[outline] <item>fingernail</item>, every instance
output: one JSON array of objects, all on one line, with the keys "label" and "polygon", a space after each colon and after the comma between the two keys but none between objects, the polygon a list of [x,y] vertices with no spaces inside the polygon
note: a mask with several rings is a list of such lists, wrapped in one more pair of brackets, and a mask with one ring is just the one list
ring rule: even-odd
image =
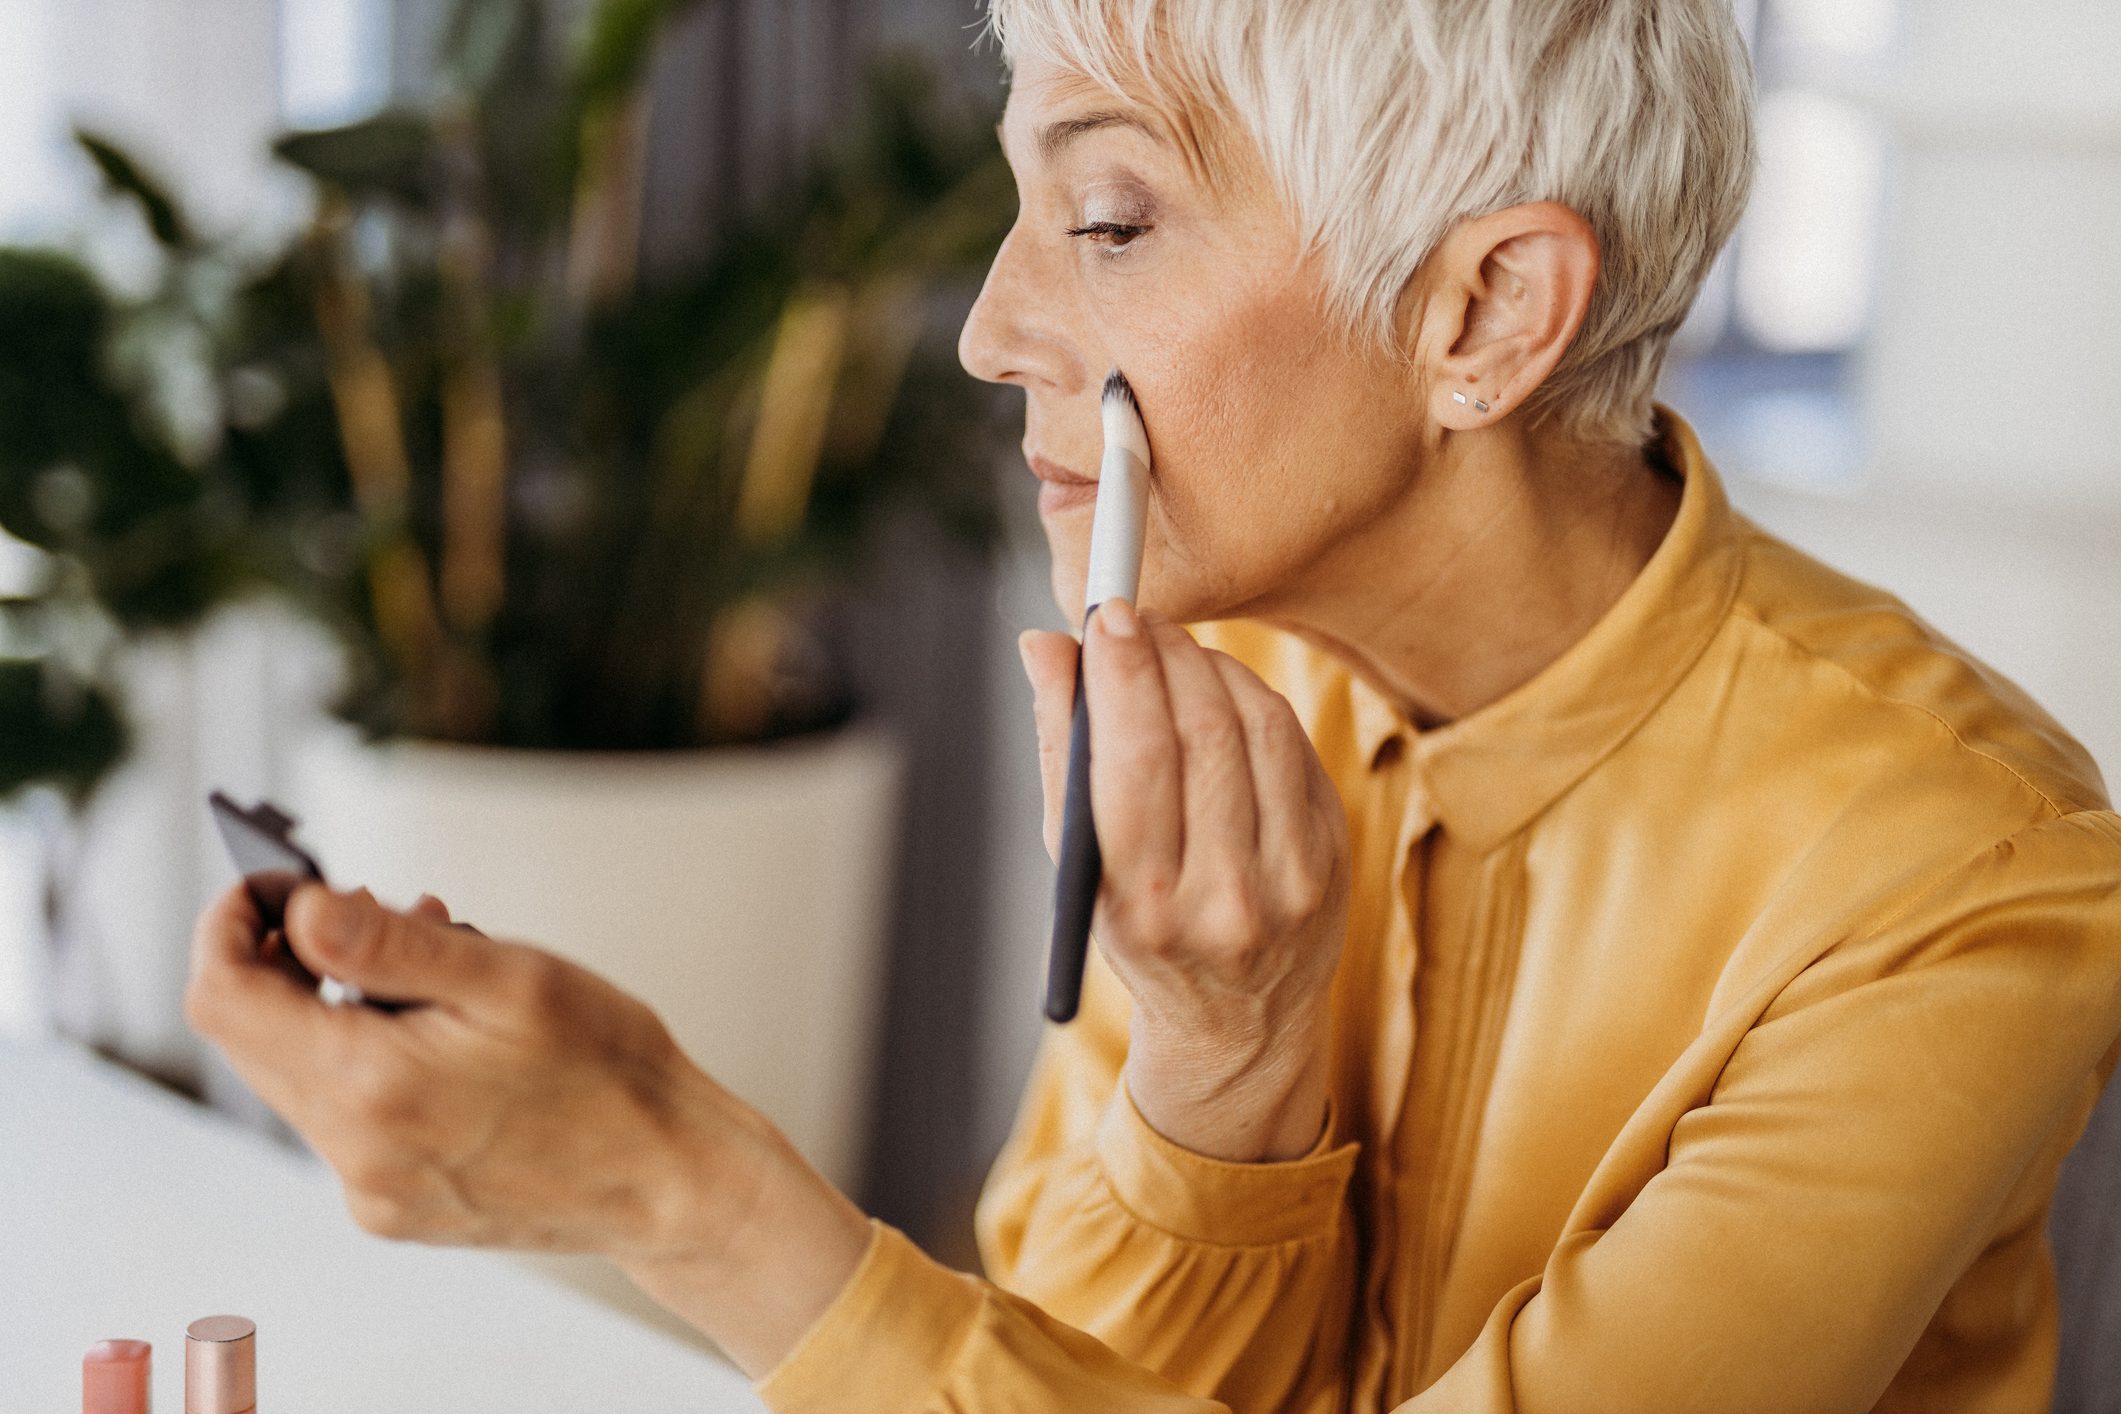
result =
[{"label": "fingernail", "polygon": [[1106,601],[1100,606],[1097,617],[1108,633],[1114,637],[1131,639],[1138,635],[1140,627],[1139,619],[1133,605],[1124,598],[1116,597]]}]

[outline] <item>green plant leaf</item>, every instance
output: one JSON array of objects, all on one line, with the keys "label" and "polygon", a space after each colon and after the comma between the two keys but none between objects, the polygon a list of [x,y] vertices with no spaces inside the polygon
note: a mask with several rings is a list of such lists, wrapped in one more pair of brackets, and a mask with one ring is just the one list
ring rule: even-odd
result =
[{"label": "green plant leaf", "polygon": [[[227,599],[266,584],[339,637],[349,664],[339,711],[378,733],[416,728],[437,693],[382,646],[371,552],[387,530],[432,578],[449,549],[447,400],[469,329],[503,378],[506,467],[505,598],[498,618],[475,632],[444,623],[449,654],[501,686],[495,744],[551,749],[680,747],[700,744],[707,636],[722,608],[755,591],[783,600],[846,591],[887,522],[910,517],[975,546],[993,538],[991,401],[953,365],[940,317],[1004,235],[1015,209],[986,110],[952,100],[913,67],[879,65],[819,148],[783,175],[781,193],[716,231],[689,263],[662,257],[617,302],[582,311],[563,286],[583,116],[636,90],[666,23],[710,0],[602,0],[563,55],[542,40],[553,5],[539,0],[455,0],[439,97],[340,128],[286,134],[275,147],[283,159],[347,194],[383,239],[363,248],[364,338],[387,374],[405,480],[384,528],[365,520],[349,477],[348,440],[379,435],[374,418],[350,432],[316,320],[320,245],[299,240],[262,271],[247,261],[216,298],[188,301],[222,434],[183,464],[165,448],[132,369],[175,302],[127,303],[62,255],[0,250],[0,524],[45,547],[64,596],[118,637],[181,629]],[[918,315],[931,336],[909,365],[901,340],[870,336],[839,372],[820,411],[828,431],[803,522],[770,548],[742,543],[732,517],[756,417],[757,371],[790,293],[822,282],[890,294],[863,305],[868,323],[893,335]],[[0,700],[0,784],[34,777],[91,782],[113,734],[97,725],[95,688],[42,661],[89,620],[49,616],[44,640],[21,628],[0,652],[16,682]],[[812,681],[762,729],[775,734],[819,726],[847,701]],[[225,253],[209,244],[187,250],[185,269],[209,270]],[[469,250],[476,277],[444,279],[445,263]]]},{"label": "green plant leaf", "polygon": [[126,751],[128,732],[114,699],[102,687],[75,679],[51,660],[0,659],[0,800],[27,786],[47,782],[58,785],[77,805],[84,801]]},{"label": "green plant leaf", "polygon": [[428,209],[433,201],[435,130],[433,120],[423,112],[407,108],[392,108],[357,122],[333,128],[287,132],[273,142],[274,155],[358,199],[390,197],[416,210]]},{"label": "green plant leaf", "polygon": [[514,66],[537,63],[537,47],[542,41],[543,9],[538,0],[457,0],[442,27],[438,56],[446,76],[460,92],[472,95],[483,94]]},{"label": "green plant leaf", "polygon": [[97,440],[83,424],[108,422],[113,398],[104,383],[100,360],[110,321],[110,309],[92,273],[72,256],[53,251],[0,249],[0,521],[21,536],[31,497],[30,479],[55,462],[82,455],[85,442]]},{"label": "green plant leaf", "polygon": [[166,187],[148,174],[143,166],[109,139],[77,126],[72,136],[97,167],[106,185],[115,193],[136,202],[156,242],[171,250],[187,249],[196,244],[192,228]]},{"label": "green plant leaf", "polygon": [[576,93],[584,108],[621,97],[640,83],[652,58],[654,45],[665,26],[699,5],[703,0],[608,0],[591,11],[585,22],[576,68]]}]

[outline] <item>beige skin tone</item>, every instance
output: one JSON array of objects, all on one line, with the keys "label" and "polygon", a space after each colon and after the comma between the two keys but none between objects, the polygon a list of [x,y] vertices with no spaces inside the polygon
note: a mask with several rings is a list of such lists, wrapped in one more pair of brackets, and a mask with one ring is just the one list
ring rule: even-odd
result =
[{"label": "beige skin tone", "polygon": [[[1316,1142],[1325,1113],[1326,994],[1345,925],[1348,869],[1342,808],[1286,703],[1231,658],[1199,648],[1177,623],[1248,614],[1280,624],[1341,656],[1421,726],[1449,721],[1509,692],[1577,640],[1635,577],[1669,526],[1677,495],[1636,457],[1558,444],[1518,415],[1579,330],[1598,268],[1596,239],[1565,208],[1530,205],[1459,225],[1432,256],[1404,303],[1408,358],[1390,358],[1333,335],[1319,311],[1322,277],[1255,168],[1198,172],[1154,115],[1055,69],[1020,67],[1002,128],[1023,206],[961,341],[968,369],[1027,391],[1026,450],[1084,475],[1097,466],[1100,386],[1107,367],[1124,367],[1141,396],[1156,462],[1139,617],[1123,601],[1100,613],[1082,651],[1098,746],[1092,786],[1107,863],[1096,936],[1135,1004],[1126,1084],[1151,1125],[1188,1147],[1238,1161],[1286,1159]],[[417,1005],[398,1013],[327,1007],[259,956],[260,920],[240,884],[210,905],[196,928],[186,1015],[339,1174],[353,1218],[373,1232],[410,1241],[601,1252],[758,1378],[785,1357],[851,1276],[868,1239],[867,1221],[760,1116],[687,1061],[647,1006],[542,949],[461,929],[431,897],[404,911],[312,883],[290,899],[286,935],[314,970]],[[1036,695],[1051,847],[1077,645],[1068,635],[1031,633],[1022,646]],[[1047,515],[1056,601],[1079,606],[1090,530],[1087,509]],[[1454,389],[1489,402],[1486,414],[1454,402]]]}]

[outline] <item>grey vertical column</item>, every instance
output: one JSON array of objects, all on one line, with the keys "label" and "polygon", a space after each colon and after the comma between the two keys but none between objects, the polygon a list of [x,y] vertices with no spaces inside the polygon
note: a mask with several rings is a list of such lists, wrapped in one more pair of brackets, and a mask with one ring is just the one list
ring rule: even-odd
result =
[{"label": "grey vertical column", "polygon": [[[976,1123],[987,1102],[982,1017],[990,957],[995,826],[991,775],[997,665],[990,650],[996,613],[996,573],[923,537],[908,536],[880,559],[874,590],[854,606],[846,624],[863,691],[907,746],[909,767],[886,993],[886,1011],[866,1206],[949,1262],[971,1264],[969,1209],[988,1157]],[[978,67],[965,64],[975,0],[803,0],[805,34],[834,33],[835,88],[793,99],[808,124],[828,125],[847,100],[866,55],[882,47],[918,52],[947,86],[968,83]],[[929,352],[948,361],[972,290],[932,308]],[[978,394],[966,381],[968,416]]]}]

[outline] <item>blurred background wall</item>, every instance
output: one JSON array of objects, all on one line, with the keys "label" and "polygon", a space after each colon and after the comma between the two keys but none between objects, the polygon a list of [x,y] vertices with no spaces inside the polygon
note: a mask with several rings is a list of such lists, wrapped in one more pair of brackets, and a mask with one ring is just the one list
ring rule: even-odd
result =
[{"label": "blurred background wall", "polygon": [[[2111,770],[2121,759],[2121,280],[2113,232],[2121,228],[2121,9],[2107,0],[2032,0],[2008,8],[1969,0],[1741,0],[1761,72],[1764,166],[1757,204],[1684,335],[1667,394],[1699,426],[1741,509],[1853,574],[1881,583],[2041,700]],[[996,459],[1012,528],[1001,556],[984,566],[914,540],[892,555],[847,626],[865,692],[908,744],[910,786],[902,813],[868,1203],[948,1257],[970,1265],[969,1202],[1009,1120],[1034,1042],[1051,873],[1042,847],[1030,704],[1013,648],[1019,628],[1056,625],[1029,475],[1012,455]],[[284,123],[342,121],[428,81],[439,0],[0,0],[0,239],[71,229],[91,197],[62,140],[67,117],[86,117],[129,140],[187,186],[218,225],[270,229],[293,218],[294,197],[265,159],[264,139]],[[190,1041],[178,1010],[189,918],[228,875],[195,804],[208,783],[255,795],[276,789],[284,736],[314,711],[321,645],[285,619],[246,610],[129,662],[143,741],[77,839],[47,800],[18,802],[0,827],[0,1027],[31,1034],[54,1025],[40,883],[51,851],[76,852],[128,964],[74,984],[57,1005],[140,1061],[246,1110],[242,1090]],[[644,257],[651,264],[685,251],[764,192],[832,118],[860,57],[882,43],[917,45],[965,89],[999,99],[999,65],[974,40],[973,0],[741,0],[686,20],[658,57]],[[22,555],[0,542],[0,582]]]}]

